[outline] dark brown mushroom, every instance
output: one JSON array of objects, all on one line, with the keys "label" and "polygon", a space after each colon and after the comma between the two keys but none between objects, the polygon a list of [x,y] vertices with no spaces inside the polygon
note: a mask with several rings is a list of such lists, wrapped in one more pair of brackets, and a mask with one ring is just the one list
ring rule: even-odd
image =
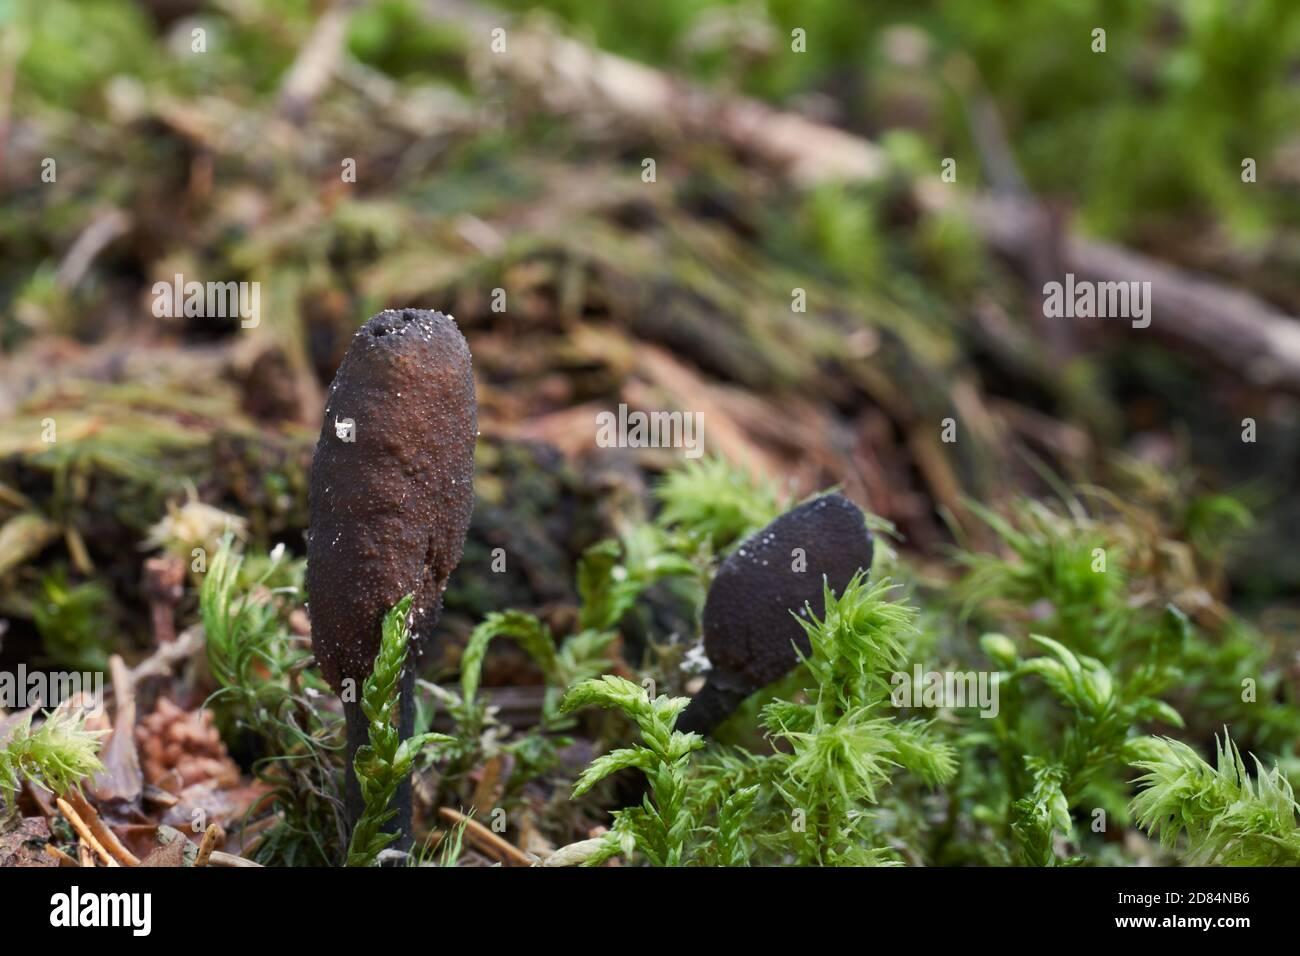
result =
[{"label": "dark brown mushroom", "polygon": [[[415,658],[437,624],[448,579],[461,557],[473,506],[474,449],[477,432],[476,403],[470,351],[454,320],[438,312],[410,309],[382,311],[365,323],[356,334],[333,380],[312,467],[307,582],[314,652],[327,682],[343,698],[348,734],[346,809],[353,824],[364,807],[351,765],[357,748],[369,739],[359,700],[379,647],[383,615],[405,595],[413,593],[410,652],[401,682],[400,731],[403,740],[413,732]],[[402,835],[396,846],[409,846],[410,789],[407,781],[394,800]]]},{"label": "dark brown mushroom", "polygon": [[703,612],[704,648],[711,665],[705,686],[682,714],[676,728],[706,734],[727,718],[746,697],[790,672],[811,650],[809,639],[794,614],[805,615],[807,604],[819,618],[824,612],[824,581],[840,594],[858,570],[870,568],[874,546],[862,510],[840,494],[829,494],[797,506],[748,538],[722,563],[710,587]]}]

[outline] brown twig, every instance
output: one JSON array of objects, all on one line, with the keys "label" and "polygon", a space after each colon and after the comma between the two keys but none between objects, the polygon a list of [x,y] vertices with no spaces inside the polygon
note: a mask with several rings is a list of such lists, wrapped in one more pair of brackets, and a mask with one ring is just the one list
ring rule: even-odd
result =
[{"label": "brown twig", "polygon": [[216,848],[217,844],[224,841],[224,834],[220,826],[213,822],[206,830],[200,844],[194,866],[198,867],[207,866]]},{"label": "brown twig", "polygon": [[114,861],[108,865],[138,866],[140,861],[120,841],[82,794],[74,790],[68,793],[66,800],[61,798],[57,802],[59,809],[76,828],[75,823],[69,813],[76,817],[86,829],[86,833],[81,835],[89,837],[97,851],[102,856]]},{"label": "brown twig", "polygon": [[882,149],[849,133],[744,97],[722,96],[679,82],[658,70],[556,34],[532,29],[516,29],[510,34],[511,56],[487,56],[484,63],[488,70],[499,70],[540,97],[543,107],[556,112],[588,114],[603,107],[614,119],[653,129],[670,128],[677,136],[720,138],[749,155],[781,169],[796,183],[811,184],[828,178],[877,180],[888,170]]},{"label": "brown twig", "polygon": [[60,811],[72,826],[82,840],[90,845],[93,850],[111,867],[120,865],[103,845],[96,840],[90,828],[66,800],[59,798],[56,803]]},{"label": "brown twig", "polygon": [[52,844],[47,843],[45,847],[45,851],[47,855],[58,861],[60,867],[80,867],[82,864],[65,852]]},{"label": "brown twig", "polygon": [[478,850],[493,859],[510,866],[531,866],[535,863],[531,857],[480,823],[450,807],[440,807],[439,814],[443,820],[453,825],[463,824],[466,839]]},{"label": "brown twig", "polygon": [[[1251,293],[1231,288],[1208,276],[1191,272],[1127,249],[1065,233],[1060,258],[1064,269],[1089,282],[1150,281],[1150,301],[1154,312],[1151,332],[1185,347],[1208,360],[1230,366],[1255,385],[1300,394],[1300,322]],[[1035,205],[1014,199],[985,197],[968,203],[967,215],[986,241],[1000,253],[1020,263],[1030,263],[1035,255],[1034,245],[1041,233],[1033,227],[1040,214]]]}]

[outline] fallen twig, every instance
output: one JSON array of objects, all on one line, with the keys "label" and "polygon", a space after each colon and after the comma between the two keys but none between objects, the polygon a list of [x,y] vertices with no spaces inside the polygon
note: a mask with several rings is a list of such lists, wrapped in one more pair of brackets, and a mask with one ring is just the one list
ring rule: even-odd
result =
[{"label": "fallen twig", "polygon": [[66,800],[59,798],[56,802],[59,810],[84,842],[88,843],[91,847],[105,862],[110,867],[120,865],[103,845],[96,840],[90,828]]},{"label": "fallen twig", "polygon": [[440,807],[439,812],[440,818],[453,825],[463,824],[465,837],[475,849],[506,865],[521,866],[528,867],[534,865],[534,859],[480,823],[450,807]]},{"label": "fallen twig", "polygon": [[218,843],[224,840],[224,836],[221,827],[214,823],[208,826],[201,841],[194,866],[199,867],[208,865]]},{"label": "fallen twig", "polygon": [[45,851],[47,855],[58,861],[60,867],[80,867],[82,864],[65,852],[52,844],[47,843],[45,847]]},{"label": "fallen twig", "polygon": [[61,798],[55,802],[62,813],[76,827],[73,817],[86,829],[85,833],[78,829],[79,834],[89,839],[92,845],[101,856],[113,860],[109,865],[139,866],[139,859],[126,848],[108,826],[104,824],[98,813],[80,793],[74,790],[69,792],[66,799]]},{"label": "fallen twig", "polygon": [[[1088,282],[1150,281],[1150,297],[1155,317],[1151,326],[1153,333],[1185,346],[1208,359],[1231,366],[1254,384],[1300,394],[1300,322],[1251,293],[1232,288],[1210,277],[1164,263],[1134,251],[1067,233],[1063,241],[1062,257],[1065,270]],[[972,222],[991,247],[1017,262],[1031,263],[1038,231],[1032,225],[1039,214],[1035,205],[1014,199],[985,197],[971,202],[967,208]],[[931,192],[930,204],[940,204]]]},{"label": "fallen twig", "polygon": [[876,145],[843,131],[744,97],[723,96],[674,80],[661,71],[556,34],[533,29],[517,29],[511,32],[511,57],[487,56],[486,65],[531,88],[547,108],[559,113],[585,113],[603,107],[619,119],[650,128],[672,127],[682,137],[719,137],[748,154],[781,169],[796,182],[806,186],[830,178],[876,180],[888,171],[884,153]]}]

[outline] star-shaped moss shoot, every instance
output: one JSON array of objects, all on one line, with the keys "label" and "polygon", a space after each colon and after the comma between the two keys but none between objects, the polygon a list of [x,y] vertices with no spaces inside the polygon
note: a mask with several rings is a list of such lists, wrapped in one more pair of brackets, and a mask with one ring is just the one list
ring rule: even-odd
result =
[{"label": "star-shaped moss shoot", "polygon": [[838,595],[858,570],[870,568],[874,547],[863,512],[841,494],[828,494],[794,508],[745,540],[722,564],[710,586],[703,614],[704,648],[711,665],[706,684],[679,719],[677,730],[707,733],[728,717],[745,697],[788,674],[812,647],[795,615],[806,615],[806,604],[819,618],[824,612],[824,580]]},{"label": "star-shaped moss shoot", "polygon": [[[410,615],[411,650],[400,685],[399,733],[403,740],[413,731],[414,659],[438,622],[443,591],[461,556],[473,506],[474,449],[477,432],[476,403],[470,351],[454,320],[438,312],[406,309],[380,312],[358,329],[331,386],[312,469],[307,582],[314,652],[327,681],[342,698],[348,726],[348,815],[354,823],[363,806],[352,767],[356,749],[368,741],[366,721],[359,704],[362,686],[375,664],[384,614],[407,595],[414,595]],[[397,826],[409,835],[410,798],[409,780],[396,796]],[[405,835],[398,847],[410,845]]]}]

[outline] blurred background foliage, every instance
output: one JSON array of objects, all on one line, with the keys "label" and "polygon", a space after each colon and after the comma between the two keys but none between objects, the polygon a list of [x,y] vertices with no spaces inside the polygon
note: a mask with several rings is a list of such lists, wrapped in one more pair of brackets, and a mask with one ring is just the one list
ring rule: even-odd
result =
[{"label": "blurred background foliage", "polygon": [[[1241,158],[1263,160],[1296,129],[1300,90],[1293,78],[1300,42],[1300,16],[1291,0],[1003,0],[993,4],[956,0],[668,0],[642,4],[560,0],[502,0],[501,9],[553,13],[577,34],[607,49],[777,102],[814,98],[844,126],[868,136],[912,128],[932,155],[955,157],[967,185],[980,165],[963,105],[973,93],[992,96],[1030,187],[1039,194],[1067,198],[1096,232],[1124,238],[1150,237],[1172,221],[1224,224],[1238,243],[1260,243],[1272,227],[1300,224],[1300,200],[1294,190],[1238,189]],[[275,35],[291,35],[311,19],[318,7],[309,0],[228,0],[229,5],[257,10],[256,27],[214,16],[182,2],[154,4],[165,12],[193,7],[208,29],[211,55],[196,69],[159,54],[147,12],[134,0],[0,0],[0,24],[23,27],[31,45],[20,66],[20,91],[76,110],[88,108],[114,75],[166,83],[180,94],[234,85],[252,94],[270,91],[296,51]],[[358,12],[350,27],[349,46],[359,59],[395,77],[464,82],[463,33],[428,20],[416,0],[378,0]],[[785,56],[794,30],[806,31],[806,53]],[[1092,30],[1105,29],[1105,53],[1093,52]]]},{"label": "blurred background foliage", "polygon": [[[506,0],[509,8],[550,10],[606,48],[777,100],[819,92],[841,104],[843,124],[874,138],[898,119],[916,126],[935,155],[955,157],[963,171],[980,168],[961,103],[975,90],[993,96],[1029,183],[1040,194],[1068,197],[1097,232],[1138,237],[1152,219],[1224,220],[1239,241],[1261,241],[1271,226],[1300,223],[1300,205],[1294,190],[1280,193],[1261,188],[1244,197],[1238,187],[1241,158],[1261,159],[1296,129],[1300,95],[1293,73],[1300,44],[1300,16],[1291,0],[1003,0],[991,4],[957,0],[876,0],[854,4],[835,0],[670,0],[652,4],[604,4],[578,0]],[[807,53],[783,56],[795,28],[807,31]],[[1106,53],[1092,52],[1092,30],[1105,29]],[[911,117],[882,109],[910,99]]]}]

